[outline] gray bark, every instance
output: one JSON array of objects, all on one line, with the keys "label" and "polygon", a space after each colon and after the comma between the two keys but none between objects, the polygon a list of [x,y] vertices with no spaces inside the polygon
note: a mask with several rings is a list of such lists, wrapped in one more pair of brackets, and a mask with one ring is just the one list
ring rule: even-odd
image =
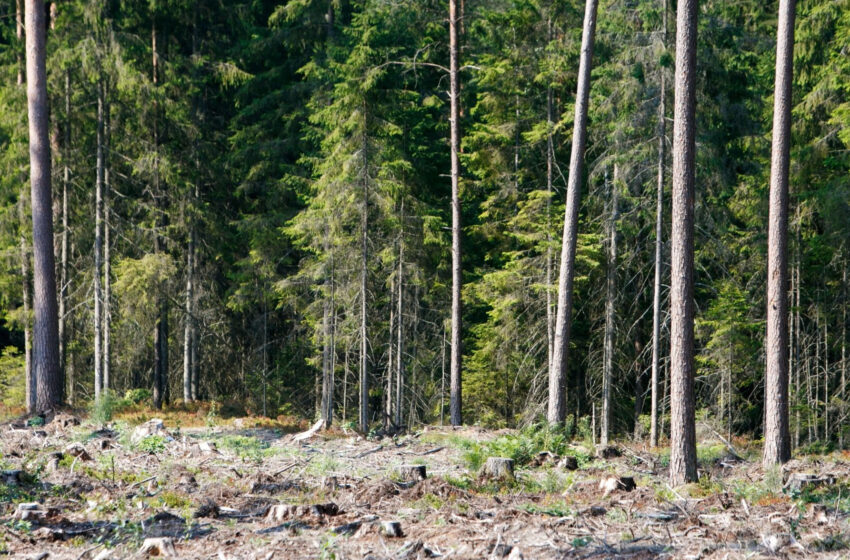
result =
[{"label": "gray bark", "polygon": [[52,203],[50,149],[48,136],[49,116],[47,89],[45,39],[46,39],[44,0],[26,0],[25,9],[28,115],[29,119],[30,172],[31,182],[31,205],[33,224],[33,271],[34,275],[33,298],[34,323],[33,332],[33,367],[37,385],[36,410],[41,411],[51,409],[62,401],[62,380],[59,368],[58,313],[55,266]]},{"label": "gray bark", "polygon": [[611,385],[613,374],[615,331],[615,307],[617,279],[616,271],[617,263],[617,235],[616,226],[618,218],[618,190],[619,172],[618,167],[615,163],[613,181],[610,185],[611,191],[611,203],[610,216],[608,222],[608,261],[607,265],[605,326],[604,341],[603,378],[603,392],[600,443],[607,447],[610,433],[611,413]]},{"label": "gray bark", "polygon": [[450,391],[450,420],[452,425],[460,425],[462,421],[462,382],[461,378],[462,362],[461,327],[462,308],[461,295],[462,286],[461,213],[459,194],[459,176],[460,172],[459,155],[460,134],[459,129],[459,108],[458,49],[458,17],[456,0],[449,0],[450,99],[451,111],[450,119],[451,173],[452,193],[451,197],[452,215],[452,292],[450,370],[451,374]]},{"label": "gray bark", "polygon": [[[63,166],[62,195],[62,207],[61,211],[62,231],[60,245],[60,268],[58,312],[58,328],[60,349],[59,353],[60,361],[60,369],[68,378],[67,367],[67,342],[66,327],[67,301],[70,288],[70,281],[68,273],[69,223],[70,149],[70,112],[71,104],[70,81],[70,69],[65,71],[65,126],[63,147],[65,151]],[[74,397],[73,386],[69,384],[66,391],[68,403],[73,405]]]},{"label": "gray bark", "polygon": [[404,272],[404,204],[402,200],[401,211],[402,229],[400,233],[400,238],[398,272],[397,284],[398,290],[396,301],[397,305],[396,317],[397,323],[396,357],[395,386],[395,411],[394,424],[397,426],[402,426],[403,388],[404,361],[403,356],[403,302]]},{"label": "gray bark", "polygon": [[[659,438],[659,385],[661,342],[661,301],[663,254],[663,215],[666,149],[666,76],[661,68],[661,79],[658,130],[658,152],[657,175],[655,242],[655,272],[653,298],[653,331],[652,354],[651,393],[651,413],[650,444],[653,448],[658,446]],[[664,45],[666,48],[667,22],[667,0],[661,0],[664,4]]]},{"label": "gray bark", "polygon": [[694,219],[696,51],[698,0],[680,0],[678,4],[674,111],[671,281],[671,442],[670,479],[673,486],[697,480],[695,429],[694,377],[694,303],[693,299],[694,267]]},{"label": "gray bark", "polygon": [[96,140],[95,220],[94,263],[94,389],[96,402],[101,399],[103,388],[103,350],[102,345],[103,337],[102,333],[103,321],[102,267],[103,253],[103,194],[104,173],[103,150],[103,113],[104,105],[102,80],[96,84],[97,94]]},{"label": "gray bark", "polygon": [[569,344],[570,326],[570,318],[572,306],[572,289],[575,272],[575,260],[583,162],[586,143],[586,133],[590,86],[590,80],[596,25],[598,0],[587,0],[586,4],[576,99],[573,138],[567,189],[567,194],[558,287],[558,298],[552,366],[549,371],[548,420],[550,424],[562,424],[566,417],[567,356]]},{"label": "gray bark", "polygon": [[[360,291],[360,339],[359,372],[360,395],[359,402],[359,430],[365,434],[369,432],[369,394],[368,361],[367,318],[367,300],[368,296],[367,289],[368,243],[367,237],[368,227],[368,186],[367,173],[364,168],[363,197],[361,211],[361,252]],[[364,163],[367,156],[364,149]]]},{"label": "gray bark", "polygon": [[788,261],[787,252],[788,238],[789,161],[793,67],[794,26],[796,0],[780,0],[777,39],[773,132],[768,233],[768,275],[765,396],[765,442],[762,461],[766,466],[785,462],[790,459],[790,444],[788,394],[788,287]]}]

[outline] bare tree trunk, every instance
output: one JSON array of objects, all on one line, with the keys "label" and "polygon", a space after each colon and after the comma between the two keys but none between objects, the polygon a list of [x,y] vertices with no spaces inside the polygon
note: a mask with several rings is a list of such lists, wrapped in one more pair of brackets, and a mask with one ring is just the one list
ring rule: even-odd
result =
[{"label": "bare tree trunk", "polygon": [[[847,331],[847,266],[846,256],[842,262],[842,319],[841,342],[841,380],[839,392],[839,401],[841,404],[840,422],[844,422],[847,407],[845,402],[846,390],[846,374],[847,358],[846,353]],[[844,445],[844,426],[842,425],[839,430],[839,448],[843,449]]]},{"label": "bare tree trunk", "polygon": [[394,367],[393,360],[395,347],[394,343],[395,309],[395,298],[396,294],[395,285],[395,279],[391,277],[390,288],[390,312],[388,332],[389,336],[388,349],[388,359],[386,377],[386,396],[383,424],[385,428],[388,428],[393,420],[393,401],[394,397],[393,384]]},{"label": "bare tree trunk", "polygon": [[24,0],[15,0],[16,14],[16,35],[19,45],[17,52],[17,78],[16,83],[23,86],[25,77],[25,64],[23,58],[23,51],[20,46],[24,39]]},{"label": "bare tree trunk", "polygon": [[[547,369],[551,372],[554,352],[554,315],[552,286],[553,274],[552,223],[551,209],[553,193],[554,163],[554,143],[553,139],[554,115],[553,87],[549,84],[547,92],[547,171],[546,226],[546,269],[545,273],[546,295],[547,355]],[[552,41],[552,24],[551,16],[547,21],[547,29],[548,41]]]},{"label": "bare tree trunk", "polygon": [[[661,301],[663,254],[663,214],[666,150],[666,99],[667,93],[665,72],[662,67],[660,71],[660,97],[658,127],[658,144],[655,240],[655,272],[653,298],[653,332],[652,355],[651,392],[651,418],[650,443],[651,447],[657,447],[659,442],[659,404],[658,400],[659,386],[661,339]],[[662,0],[664,6],[663,27],[663,43],[666,48],[667,26],[667,0]]]},{"label": "bare tree trunk", "polygon": [[796,401],[797,405],[795,415],[795,447],[799,447],[800,443],[801,424],[800,401],[801,382],[800,378],[801,372],[801,299],[800,295],[801,275],[801,227],[800,204],[798,200],[795,211],[796,215],[795,224],[796,235],[795,252],[795,270],[796,284],[793,296],[795,300],[794,321],[795,341],[794,339],[796,380],[795,387]]},{"label": "bare tree trunk", "polygon": [[[67,338],[66,327],[67,301],[70,288],[70,281],[68,273],[69,225],[69,200],[70,166],[69,168],[71,142],[70,127],[71,94],[70,87],[70,72],[68,68],[65,73],[65,109],[64,150],[62,193],[62,231],[60,245],[60,272],[58,321],[60,370],[67,373]],[[69,404],[73,404],[74,396],[70,384],[67,390],[67,397]]]},{"label": "bare tree trunk", "polygon": [[608,241],[607,286],[605,320],[603,371],[603,392],[600,443],[607,446],[610,433],[611,413],[611,385],[613,374],[615,326],[615,302],[617,294],[616,289],[617,280],[616,271],[617,261],[616,226],[618,218],[618,194],[619,168],[615,163],[613,182],[609,184],[611,200],[611,206],[608,224]]},{"label": "bare tree trunk", "polygon": [[367,328],[367,305],[368,293],[367,289],[368,261],[368,218],[369,196],[368,146],[364,145],[362,150],[363,166],[363,176],[361,212],[361,239],[360,302],[361,306],[360,313],[360,332],[359,381],[360,387],[359,410],[359,429],[364,434],[368,433],[370,416],[369,409],[368,349]]},{"label": "bare tree trunk", "polygon": [[183,373],[183,398],[184,402],[190,402],[193,400],[192,389],[192,339],[194,324],[194,311],[193,307],[194,297],[194,267],[195,237],[194,222],[190,227],[190,231],[187,249],[187,266],[185,296],[184,348]]},{"label": "bare tree trunk", "polygon": [[97,95],[96,138],[95,234],[94,249],[94,389],[96,402],[101,399],[103,387],[103,351],[102,346],[103,336],[102,332],[103,322],[102,266],[103,254],[103,194],[104,172],[103,147],[103,113],[104,107],[102,78],[99,78],[96,85]]},{"label": "bare tree trunk", "polygon": [[403,302],[404,272],[404,202],[402,199],[401,208],[401,224],[397,286],[398,286],[397,303],[397,332],[395,397],[395,403],[396,401],[394,424],[399,427],[402,425],[403,389],[402,385],[403,381],[404,368],[403,347]]},{"label": "bare tree trunk", "polygon": [[[111,344],[111,278],[110,217],[109,194],[110,186],[108,165],[105,161],[104,180],[104,198],[103,202],[104,212],[103,233],[104,237],[103,256],[103,325],[102,329],[103,343],[102,357],[103,361],[103,390],[108,392],[112,389],[110,352]],[[108,152],[108,141],[106,151]],[[107,103],[107,113],[109,106]]]},{"label": "bare tree trunk", "polygon": [[575,261],[583,161],[586,142],[586,134],[592,60],[594,45],[597,15],[598,0],[587,0],[586,4],[576,99],[573,137],[568,182],[558,288],[558,298],[553,357],[549,374],[548,423],[553,424],[562,424],[566,417],[567,356],[569,346],[570,320],[572,305],[572,290],[575,271]]},{"label": "bare tree trunk", "polygon": [[26,236],[24,232],[24,226],[26,219],[26,194],[24,190],[19,202],[20,234],[20,260],[22,283],[22,297],[25,367],[25,404],[29,414],[36,412],[36,391],[37,383],[32,362],[32,340],[30,304],[31,300],[30,285],[30,272],[29,268],[30,256],[26,241]]},{"label": "bare tree trunk", "polygon": [[[168,307],[166,298],[158,292],[158,315],[155,326],[154,345],[155,353],[153,403],[155,409],[160,409],[166,397],[168,366]],[[155,208],[157,213],[156,222],[158,226],[162,228],[162,205],[161,198],[164,196],[160,187],[158,145],[159,140],[158,129],[158,103],[154,99],[153,114],[153,137],[154,159],[153,164],[154,184],[153,195],[156,200]],[[158,68],[159,62],[157,46],[158,38],[155,15],[152,26],[152,82],[155,89],[158,85]],[[162,241],[160,231],[155,231],[154,236],[154,252],[159,253],[162,249]],[[160,286],[156,289],[161,292],[164,288]]]},{"label": "bare tree trunk", "polygon": [[788,264],[787,251],[789,158],[792,92],[794,28],[796,0],[780,0],[777,40],[776,74],[771,175],[768,258],[767,331],[766,339],[765,420],[763,462],[766,466],[785,462],[791,458],[790,445],[788,399],[788,356],[786,350],[788,346]]},{"label": "bare tree trunk", "polygon": [[27,86],[29,130],[31,190],[31,202],[33,225],[34,288],[33,299],[34,320],[33,335],[33,367],[37,385],[36,411],[47,410],[60,403],[62,396],[62,380],[59,368],[58,313],[55,267],[51,182],[50,146],[48,137],[49,117],[46,72],[45,34],[46,36],[44,0],[26,0],[25,14],[27,65]]},{"label": "bare tree trunk", "polygon": [[678,4],[675,85],[673,161],[671,292],[671,441],[670,479],[673,486],[697,480],[695,429],[694,377],[694,303],[693,299],[694,267],[694,217],[696,49],[698,0],[680,0]]},{"label": "bare tree trunk", "polygon": [[460,138],[459,126],[460,110],[458,67],[459,48],[458,43],[458,17],[456,0],[449,0],[450,97],[451,112],[450,119],[452,206],[452,299],[451,322],[451,347],[450,368],[451,374],[450,395],[450,420],[452,425],[460,425],[462,421],[462,383],[461,379],[462,357],[461,325],[462,313],[461,291],[462,287],[461,220],[461,211],[459,195],[459,183],[460,165],[459,160]]}]

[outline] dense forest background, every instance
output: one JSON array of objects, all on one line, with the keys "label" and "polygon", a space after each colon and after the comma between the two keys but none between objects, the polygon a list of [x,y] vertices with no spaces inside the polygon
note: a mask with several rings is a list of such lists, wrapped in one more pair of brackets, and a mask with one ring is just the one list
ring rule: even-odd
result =
[{"label": "dense forest background", "polygon": [[[386,421],[388,394],[399,425],[447,420],[451,268],[447,2],[432,0],[155,1],[71,0],[49,4],[48,61],[61,345],[67,401],[80,405],[94,398],[96,360],[106,371],[106,386],[119,395],[148,388],[155,401],[212,400],[259,414],[319,416],[323,379],[335,386],[334,417],[346,423],[358,417],[358,369],[366,347],[373,423]],[[545,414],[553,291],[557,272],[584,3],[571,0],[467,0],[461,5],[461,194],[463,218],[463,386],[464,421],[504,427],[533,423]],[[671,119],[675,1],[607,0],[600,5],[593,72],[569,364],[569,427],[586,432],[601,407],[606,307],[616,316],[611,364],[613,433],[645,435],[648,425],[659,139],[669,145],[672,127],[660,127],[659,115]],[[700,1],[697,112],[696,269],[698,416],[731,433],[761,434],[763,407],[766,228],[777,1]],[[791,178],[791,427],[794,443],[845,442],[848,249],[850,230],[850,0],[799,0],[797,16]],[[7,0],[0,14],[0,343],[0,393],[9,405],[24,404],[25,336],[30,320],[26,95],[20,79],[23,44],[16,25],[17,1]],[[664,322],[662,368],[669,346]],[[360,289],[365,262],[367,291]]]}]

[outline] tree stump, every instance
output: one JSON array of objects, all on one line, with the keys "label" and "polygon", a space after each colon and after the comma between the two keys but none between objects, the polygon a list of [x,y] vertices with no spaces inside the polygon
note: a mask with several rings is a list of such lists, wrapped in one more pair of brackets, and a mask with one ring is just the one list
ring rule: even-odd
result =
[{"label": "tree stump", "polygon": [[620,457],[621,453],[617,447],[611,446],[605,446],[597,449],[596,454],[597,458],[608,460],[609,459]]},{"label": "tree stump", "polygon": [[558,464],[558,467],[567,470],[578,470],[578,462],[576,457],[570,456],[564,456]]},{"label": "tree stump", "polygon": [[636,484],[633,477],[609,477],[599,481],[599,489],[603,491],[603,496],[606,497],[616,490],[620,490],[630,492],[636,488]]},{"label": "tree stump", "polygon": [[403,533],[400,521],[386,521],[382,523],[383,532],[386,537],[395,538],[402,537]]},{"label": "tree stump", "polygon": [[139,555],[148,555],[174,557],[177,555],[172,539],[165,537],[160,538],[146,538],[142,546],[139,551]]},{"label": "tree stump", "polygon": [[426,467],[425,465],[403,465],[398,468],[398,474],[401,480],[409,482],[418,482],[427,478]]},{"label": "tree stump", "polygon": [[499,480],[515,480],[514,469],[514,462],[511,458],[489,457],[487,460],[480,473],[480,478]]},{"label": "tree stump", "polygon": [[824,485],[830,485],[835,483],[835,477],[831,475],[817,476],[810,473],[792,473],[785,485],[783,489],[795,492],[799,492],[807,488],[812,488]]}]

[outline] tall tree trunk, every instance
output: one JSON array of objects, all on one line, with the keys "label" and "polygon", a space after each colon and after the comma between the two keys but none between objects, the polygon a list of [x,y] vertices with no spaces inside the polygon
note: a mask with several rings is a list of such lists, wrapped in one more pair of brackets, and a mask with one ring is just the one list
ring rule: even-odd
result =
[{"label": "tall tree trunk", "polygon": [[103,385],[103,352],[102,345],[103,337],[102,333],[103,321],[102,267],[103,253],[103,194],[104,172],[103,149],[103,111],[104,107],[102,78],[96,83],[97,97],[96,136],[95,234],[94,249],[94,380],[95,400],[99,401],[102,395]]},{"label": "tall tree trunk", "polygon": [[26,0],[25,16],[27,64],[27,86],[29,130],[31,190],[31,201],[33,224],[34,289],[33,298],[34,321],[33,334],[33,366],[37,383],[37,411],[47,410],[60,403],[62,396],[62,378],[59,369],[58,314],[54,251],[50,151],[48,135],[49,116],[46,73],[45,30],[45,13],[43,0]]},{"label": "tall tree trunk", "polygon": [[460,138],[459,124],[460,110],[458,66],[459,62],[458,29],[459,20],[457,10],[457,0],[449,0],[450,98],[450,114],[451,173],[452,193],[451,197],[452,215],[452,298],[451,321],[451,345],[450,368],[451,373],[450,394],[450,420],[452,425],[460,425],[462,421],[462,382],[461,378],[462,360],[461,322],[462,314],[461,292],[462,288],[461,217],[461,210],[459,194],[459,185],[460,165],[459,160]]},{"label": "tall tree trunk", "polygon": [[696,51],[698,0],[679,0],[677,18],[673,155],[671,294],[671,439],[670,479],[673,486],[697,480],[695,429],[694,375],[694,303],[693,299],[694,267],[694,219]]},{"label": "tall tree trunk", "polygon": [[[655,237],[655,271],[653,297],[653,330],[652,353],[651,394],[651,412],[650,445],[657,448],[659,441],[659,401],[658,403],[661,344],[661,302],[663,255],[663,212],[666,154],[666,103],[667,89],[666,78],[663,67],[660,71],[660,96],[658,126],[658,148]],[[667,0],[662,0],[664,6],[663,27],[663,44],[666,49],[667,40]]]},{"label": "tall tree trunk", "polygon": [[390,279],[390,313],[388,331],[388,358],[386,376],[386,396],[383,424],[388,429],[393,420],[393,404],[394,394],[393,387],[394,365],[393,361],[395,348],[394,340],[395,312],[396,282],[394,278]]},{"label": "tall tree trunk", "polygon": [[[168,366],[168,307],[167,300],[162,293],[158,293],[157,298],[158,315],[156,321],[154,343],[155,354],[153,402],[154,408],[160,409],[166,397]],[[154,250],[156,254],[163,250],[163,244],[160,229],[164,226],[162,217],[163,209],[162,199],[164,195],[160,183],[159,164],[158,103],[155,97],[153,105],[153,147],[154,151],[153,172],[155,206],[157,230],[154,234]],[[153,87],[157,88],[159,80],[158,36],[155,15],[152,24],[152,79]],[[157,286],[158,292],[163,290],[164,286]]]},{"label": "tall tree trunk", "polygon": [[[63,146],[64,150],[61,214],[62,226],[60,257],[60,268],[58,314],[58,328],[60,349],[59,353],[60,369],[67,376],[67,334],[66,330],[67,316],[67,302],[70,289],[70,279],[68,274],[69,222],[70,153],[71,147],[70,119],[71,101],[70,68],[65,70],[65,121]],[[73,404],[74,400],[72,386],[68,385],[66,392],[69,404]]]},{"label": "tall tree trunk", "polygon": [[192,340],[194,320],[194,311],[193,307],[194,295],[194,265],[195,239],[194,222],[190,227],[190,231],[186,254],[187,264],[185,295],[184,347],[183,374],[183,398],[184,402],[190,402],[193,400],[192,389]]},{"label": "tall tree trunk", "polygon": [[575,110],[573,137],[568,182],[558,288],[558,299],[553,357],[549,374],[548,423],[553,424],[562,424],[566,416],[567,355],[569,346],[570,318],[572,307],[572,291],[574,275],[583,162],[586,143],[586,134],[592,60],[596,27],[598,0],[587,0],[585,12]]},{"label": "tall tree trunk", "polygon": [[396,360],[395,403],[396,401],[394,423],[398,427],[402,426],[403,388],[404,363],[403,350],[403,299],[404,277],[404,202],[402,199],[401,208],[401,228],[399,246],[399,256],[397,286],[398,290],[396,301],[397,301],[397,337]]},{"label": "tall tree trunk", "polygon": [[110,222],[110,196],[111,188],[110,165],[110,128],[111,124],[110,115],[111,106],[109,100],[108,86],[104,83],[104,117],[103,144],[104,148],[103,221],[103,234],[104,238],[103,253],[103,325],[102,329],[103,343],[103,390],[108,391],[112,389],[110,352],[111,344],[111,245]]},{"label": "tall tree trunk", "polygon": [[619,168],[615,163],[613,182],[609,184],[611,200],[611,206],[608,224],[608,250],[606,303],[605,320],[603,372],[603,394],[600,441],[602,445],[607,445],[610,433],[611,413],[611,384],[613,375],[615,331],[615,302],[617,294],[616,288],[617,282],[616,270],[617,262],[616,226],[618,218],[618,194]]},{"label": "tall tree trunk", "polygon": [[367,326],[367,305],[368,293],[367,289],[368,265],[368,219],[369,195],[368,147],[364,141],[364,145],[362,150],[363,166],[363,177],[361,211],[361,229],[360,234],[361,238],[360,273],[360,323],[359,328],[360,332],[359,381],[360,388],[359,409],[359,429],[364,434],[368,433],[370,416],[369,407],[368,351]]},{"label": "tall tree trunk", "polygon": [[[554,351],[554,315],[552,286],[553,274],[552,219],[551,210],[553,193],[554,165],[554,143],[553,139],[554,119],[554,110],[553,89],[550,84],[547,88],[547,141],[546,176],[547,186],[546,209],[546,269],[545,273],[546,293],[547,360],[547,371],[551,371]],[[551,15],[547,21],[547,35],[550,43],[553,37]]]},{"label": "tall tree trunk", "polygon": [[27,195],[23,191],[19,202],[20,242],[20,261],[22,284],[22,298],[25,364],[25,403],[28,414],[36,413],[36,391],[37,383],[32,362],[32,338],[30,305],[31,301],[30,284],[30,256],[27,244],[24,226],[26,222],[26,207]]},{"label": "tall tree trunk", "polygon": [[[839,420],[842,424],[846,416],[847,407],[845,402],[846,390],[846,380],[847,358],[846,354],[847,332],[847,267],[846,256],[842,262],[842,319],[841,342],[841,380],[839,392],[839,401],[841,404],[841,411]],[[843,450],[844,444],[844,426],[842,425],[839,430],[839,448]]]},{"label": "tall tree trunk", "polygon": [[780,0],[776,56],[775,90],[768,243],[767,333],[766,338],[765,418],[763,462],[766,466],[785,462],[790,459],[790,443],[788,397],[788,305],[788,264],[787,249],[789,160],[793,67],[794,26],[796,0]]}]

